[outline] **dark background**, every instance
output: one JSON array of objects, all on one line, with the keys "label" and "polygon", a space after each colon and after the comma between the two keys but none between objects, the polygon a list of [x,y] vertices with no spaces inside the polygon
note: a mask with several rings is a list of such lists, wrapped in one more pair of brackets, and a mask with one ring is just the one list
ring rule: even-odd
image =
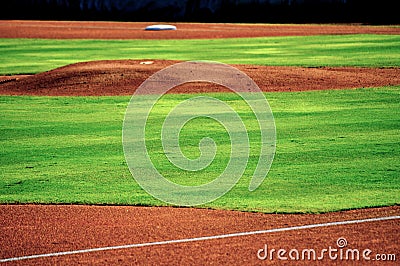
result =
[{"label": "dark background", "polygon": [[127,21],[204,22],[243,22],[266,23],[343,23],[386,24],[400,24],[400,15],[394,0],[271,0],[135,0],[10,0],[0,2],[0,19],[31,19],[54,20],[104,20]]}]

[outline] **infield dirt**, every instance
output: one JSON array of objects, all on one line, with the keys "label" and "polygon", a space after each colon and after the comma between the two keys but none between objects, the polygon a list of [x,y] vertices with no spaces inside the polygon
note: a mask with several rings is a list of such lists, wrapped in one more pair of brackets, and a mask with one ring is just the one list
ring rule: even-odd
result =
[{"label": "infield dirt", "polygon": [[[289,227],[322,223],[399,215],[400,207],[391,207],[348,211],[315,215],[307,214],[299,215],[248,213],[244,212],[185,208],[156,207],[102,206],[76,206],[0,205],[1,226],[0,245],[0,259],[31,255],[125,245],[184,239]],[[348,244],[344,249],[372,250],[371,258],[377,254],[394,254],[398,257],[398,238],[400,231],[398,220],[382,221],[299,230],[198,241],[183,243],[169,243],[124,249],[120,248],[106,251],[86,252],[79,254],[30,259],[13,263],[21,265],[69,265],[73,264],[108,265],[207,265],[211,264],[220,265],[280,265],[286,261],[278,259],[276,253],[272,259],[258,260],[257,251],[264,248],[266,243],[270,249],[300,250],[307,249],[314,249],[320,258],[320,250],[331,248],[339,250],[336,241],[340,238],[345,238]],[[396,265],[396,262],[365,261],[362,257],[358,260],[330,259],[326,252],[324,259],[291,261],[297,265],[308,265],[313,262],[322,265],[334,265],[341,264]]]},{"label": "infield dirt", "polygon": [[201,39],[224,38],[261,37],[284,36],[294,36],[338,34],[400,34],[400,28],[393,26],[382,26],[348,25],[326,25],[306,24],[300,25],[292,24],[239,24],[217,23],[174,23],[177,27],[177,31],[144,31],[145,26],[155,24],[152,22],[147,23],[139,22],[81,22],[59,21],[28,21],[4,20],[0,22],[0,38],[35,38],[58,39]]}]

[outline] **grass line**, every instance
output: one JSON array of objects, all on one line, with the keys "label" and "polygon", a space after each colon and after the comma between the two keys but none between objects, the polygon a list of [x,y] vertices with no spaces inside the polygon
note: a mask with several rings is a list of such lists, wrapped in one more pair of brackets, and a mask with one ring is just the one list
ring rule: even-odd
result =
[{"label": "grass line", "polygon": [[330,66],[392,67],[400,67],[400,35],[332,35],[258,38],[221,39],[209,40],[59,40],[37,39],[0,39],[0,59],[2,63],[0,67],[0,74],[31,74],[46,71],[72,63],[95,60],[130,59],[160,59],[183,60],[211,60],[231,64],[281,65],[286,66],[305,66],[309,67]]}]

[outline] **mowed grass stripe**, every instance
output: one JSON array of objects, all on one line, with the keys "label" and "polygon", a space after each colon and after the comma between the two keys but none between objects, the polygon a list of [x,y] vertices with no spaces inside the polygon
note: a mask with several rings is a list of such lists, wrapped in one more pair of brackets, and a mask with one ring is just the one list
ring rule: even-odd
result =
[{"label": "mowed grass stripe", "polygon": [[[235,94],[206,94],[225,101],[240,114],[249,130],[251,146],[251,157],[244,175],[235,188],[218,200],[206,207],[268,212],[322,212],[354,208],[400,204],[400,192],[400,87],[288,93],[266,93],[276,120],[277,134],[277,152],[269,175],[260,188],[253,192],[246,190],[257,162],[258,134],[254,120],[246,105]],[[150,196],[137,185],[131,176],[124,159],[121,136],[123,116],[130,97],[21,97],[1,96],[0,145],[0,203],[28,202],[45,203],[134,204],[139,205],[165,205]],[[182,151],[191,158],[198,156],[197,141],[205,135],[213,137],[219,145],[216,160],[208,169],[195,173],[182,171],[171,165],[163,154],[159,135],[163,117],[173,106],[192,95],[166,95],[153,112],[148,128],[148,142],[150,153],[162,173],[175,182],[191,185],[207,182],[224,169],[230,149],[225,132],[215,122],[198,119],[183,129],[181,136]]]},{"label": "mowed grass stripe", "polygon": [[46,71],[72,63],[95,60],[128,59],[158,59],[181,60],[212,60],[230,64],[282,65],[287,66],[306,66],[310,67],[331,66],[393,67],[400,67],[400,35],[366,35],[336,35],[254,38],[221,39],[205,40],[59,40],[37,39],[0,39],[0,74],[31,74]]}]

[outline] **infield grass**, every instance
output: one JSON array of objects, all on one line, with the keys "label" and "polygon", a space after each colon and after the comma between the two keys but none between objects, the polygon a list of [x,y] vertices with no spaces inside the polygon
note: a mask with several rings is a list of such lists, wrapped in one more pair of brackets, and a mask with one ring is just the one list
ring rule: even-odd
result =
[{"label": "infield grass", "polygon": [[311,67],[328,66],[344,66],[385,67],[400,66],[400,35],[323,35],[317,36],[258,38],[216,39],[210,40],[59,40],[37,39],[0,39],[0,74],[31,74],[46,71],[72,63],[95,60],[118,59],[158,59],[181,60],[211,60],[231,64],[281,65],[290,66],[307,66]]},{"label": "infield grass", "polygon": [[[277,151],[270,173],[259,188],[252,193],[247,190],[251,175],[257,161],[257,133],[252,128],[255,122],[246,105],[234,94],[206,94],[227,102],[239,113],[249,130],[251,146],[251,157],[244,175],[233,189],[220,199],[203,207],[269,212],[322,212],[346,209],[400,204],[400,87],[266,94],[274,114],[277,130]],[[1,119],[0,124],[0,203],[62,203],[164,205],[150,196],[138,186],[130,174],[124,159],[121,136],[123,117],[130,97],[23,97],[0,96]],[[180,171],[167,161],[160,145],[160,127],[164,113],[168,113],[169,109],[192,95],[165,95],[152,114],[147,137],[150,153],[160,171],[176,182],[188,185],[196,185],[207,181],[224,168],[229,154],[229,142],[223,128],[210,121],[200,118],[184,128],[181,134],[182,152],[192,158],[198,156],[197,141],[205,135],[214,138],[218,145],[216,160],[208,169],[196,173]]]}]

